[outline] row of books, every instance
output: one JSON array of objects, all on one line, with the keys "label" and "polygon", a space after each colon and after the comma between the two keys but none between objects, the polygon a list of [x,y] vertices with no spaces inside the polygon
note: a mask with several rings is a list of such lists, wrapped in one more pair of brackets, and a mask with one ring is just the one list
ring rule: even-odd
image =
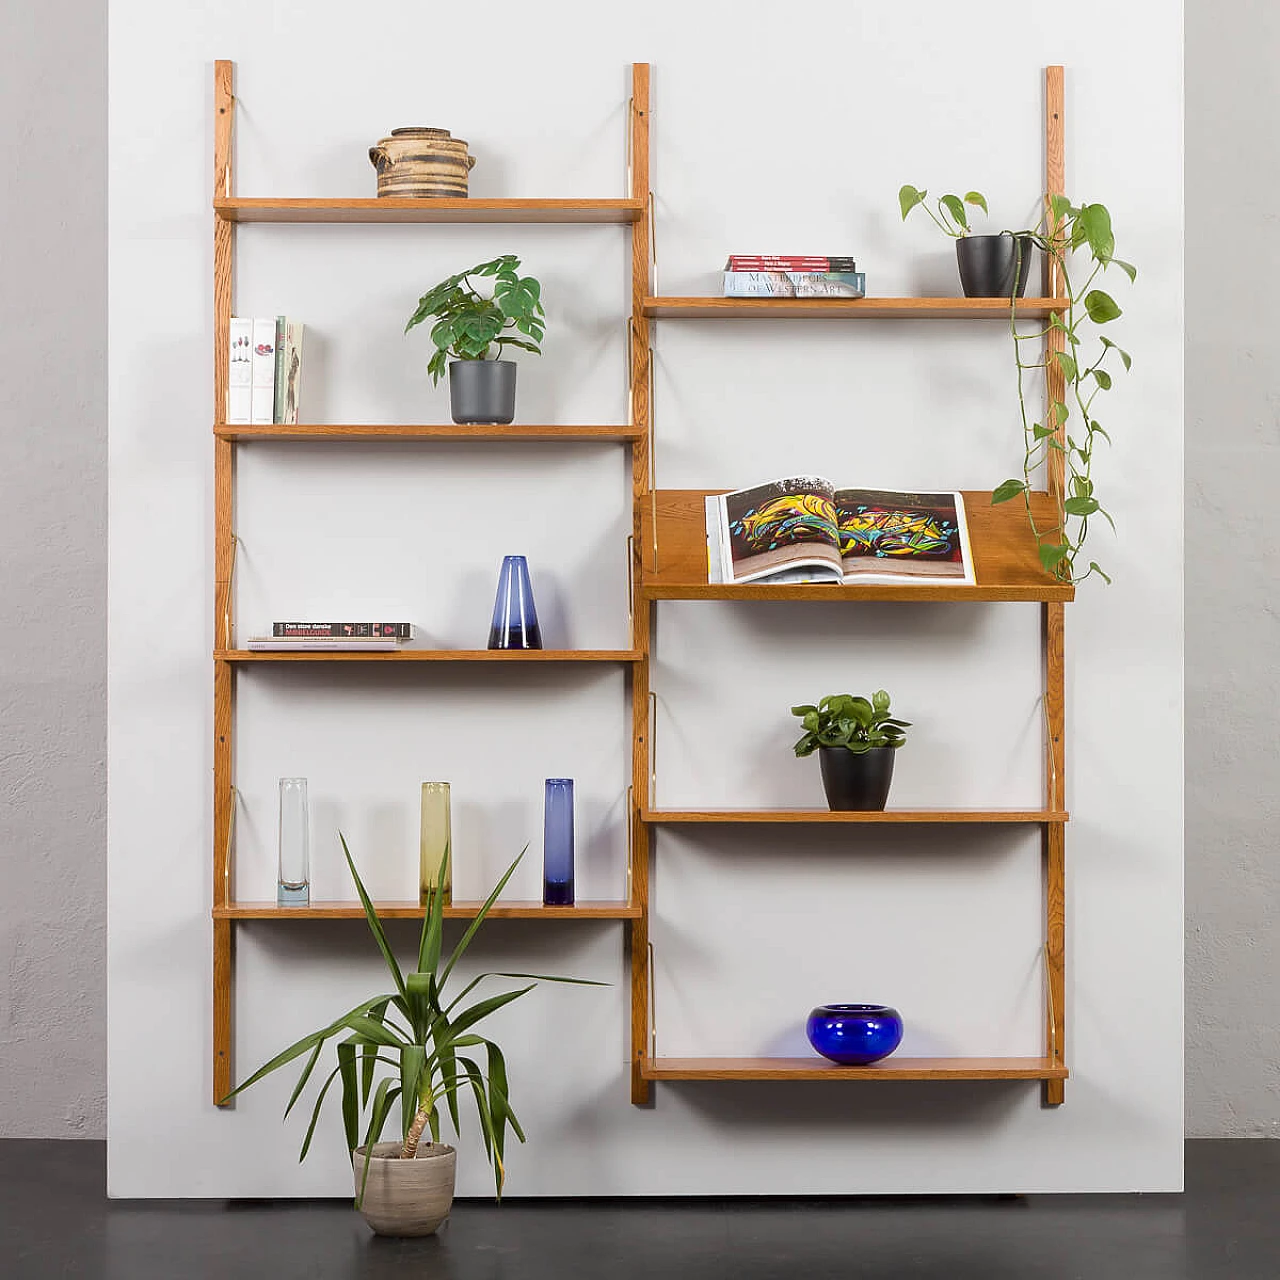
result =
[{"label": "row of books", "polygon": [[830,297],[861,298],[865,296],[865,273],[859,272],[853,257],[838,255],[729,255],[723,273],[723,297]]},{"label": "row of books", "polygon": [[407,622],[273,622],[271,636],[250,637],[246,645],[250,651],[395,651],[414,638],[414,625]]},{"label": "row of books", "polygon": [[235,317],[230,320],[228,387],[226,413],[228,424],[297,424],[302,354],[303,323],[283,316],[251,319]]}]

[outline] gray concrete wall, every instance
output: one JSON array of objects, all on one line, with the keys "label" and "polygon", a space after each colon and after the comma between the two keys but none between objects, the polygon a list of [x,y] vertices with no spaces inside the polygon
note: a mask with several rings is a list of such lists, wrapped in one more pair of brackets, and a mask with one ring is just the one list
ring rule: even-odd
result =
[{"label": "gray concrete wall", "polygon": [[[0,1136],[101,1136],[104,1131],[105,1049],[105,255],[106,17],[102,0],[47,0],[41,6],[6,4],[0,14],[0,364],[0,549],[4,606],[0,636],[0,1066]],[[1280,652],[1280,611],[1271,592],[1280,574],[1280,542],[1269,519],[1280,483],[1280,393],[1272,355],[1280,338],[1280,315],[1270,303],[1280,251],[1274,232],[1280,184],[1268,165],[1280,90],[1271,62],[1280,41],[1280,13],[1270,0],[1236,0],[1228,15],[1212,0],[1186,0],[1187,350],[1187,1127],[1190,1135],[1280,1135],[1280,861],[1276,854],[1279,698],[1273,669]],[[69,160],[77,181],[45,195],[50,159]],[[22,630],[59,620],[56,635]]]},{"label": "gray concrete wall", "polygon": [[106,5],[100,0],[44,0],[0,5],[0,505],[0,1086],[0,1137],[105,1137],[106,542]]},{"label": "gray concrete wall", "polygon": [[1280,475],[1280,315],[1273,298],[1280,271],[1280,178],[1274,164],[1280,93],[1274,58],[1280,47],[1280,7],[1271,0],[1188,0],[1186,7],[1186,668],[1187,1132],[1194,1136],[1280,1136],[1280,803],[1277,799],[1280,635],[1280,538],[1275,524]]}]

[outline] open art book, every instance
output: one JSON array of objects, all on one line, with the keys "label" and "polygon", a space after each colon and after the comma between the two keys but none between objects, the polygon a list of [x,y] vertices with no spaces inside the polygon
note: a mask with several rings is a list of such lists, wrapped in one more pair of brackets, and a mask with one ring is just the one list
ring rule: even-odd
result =
[{"label": "open art book", "polygon": [[877,489],[837,488],[823,477],[805,476],[778,480],[705,499],[710,583],[932,583],[971,584],[975,582],[963,501],[960,492],[919,492]]}]

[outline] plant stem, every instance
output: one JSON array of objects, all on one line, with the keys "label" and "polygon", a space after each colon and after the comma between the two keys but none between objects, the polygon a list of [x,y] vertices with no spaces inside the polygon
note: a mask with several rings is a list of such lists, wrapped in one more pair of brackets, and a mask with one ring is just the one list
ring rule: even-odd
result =
[{"label": "plant stem", "polygon": [[399,1157],[403,1159],[415,1159],[421,1137],[429,1122],[431,1113],[431,1107],[429,1102],[425,1102],[418,1108],[407,1134]]}]

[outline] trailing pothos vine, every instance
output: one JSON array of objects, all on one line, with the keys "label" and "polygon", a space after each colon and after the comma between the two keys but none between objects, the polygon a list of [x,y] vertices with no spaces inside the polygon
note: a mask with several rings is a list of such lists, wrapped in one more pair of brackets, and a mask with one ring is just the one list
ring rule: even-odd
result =
[{"label": "trailing pothos vine", "polygon": [[[1093,284],[1101,272],[1114,265],[1133,281],[1137,276],[1135,266],[1114,256],[1114,238],[1109,211],[1099,203],[1075,206],[1063,195],[1052,195],[1044,221],[1035,229],[1014,233],[1020,255],[1035,245],[1057,265],[1067,308],[1051,314],[1046,326],[1030,332],[1019,332],[1015,307],[1011,298],[1010,328],[1014,343],[1018,396],[1024,439],[1022,478],[1006,480],[993,491],[992,504],[1023,498],[1043,567],[1063,580],[1078,583],[1096,573],[1109,583],[1111,579],[1093,559],[1082,574],[1076,566],[1087,538],[1091,518],[1101,516],[1114,528],[1114,522],[1098,498],[1093,477],[1093,462],[1099,438],[1111,441],[1095,415],[1094,400],[1113,386],[1112,371],[1105,367],[1113,353],[1128,372],[1132,357],[1104,334],[1093,334],[1085,326],[1109,324],[1123,314],[1112,296]],[[1050,526],[1038,523],[1031,504],[1032,473],[1055,453],[1062,457],[1064,480],[1057,520]],[[1046,360],[1054,361],[1063,374],[1063,399],[1050,402],[1044,421],[1036,421],[1027,405],[1025,376],[1028,370],[1046,370]],[[1041,359],[1023,360],[1023,343],[1041,343],[1054,332],[1062,335],[1062,349],[1051,350]],[[1075,252],[1088,249],[1089,275],[1079,285],[1072,279],[1069,261]]]}]

